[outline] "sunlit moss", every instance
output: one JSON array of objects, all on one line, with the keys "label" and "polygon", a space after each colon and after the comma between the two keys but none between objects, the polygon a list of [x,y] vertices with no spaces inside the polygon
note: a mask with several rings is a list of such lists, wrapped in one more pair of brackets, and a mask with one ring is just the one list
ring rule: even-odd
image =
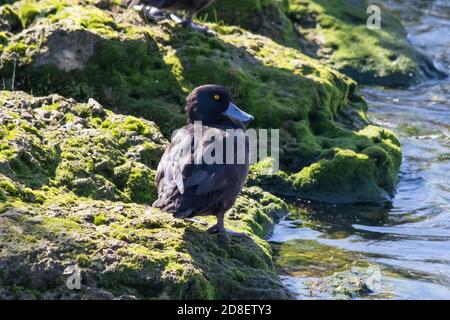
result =
[{"label": "sunlit moss", "polygon": [[291,0],[286,7],[286,13],[294,23],[298,31],[306,37],[311,43],[317,45],[314,54],[334,67],[361,83],[378,84],[389,86],[406,86],[422,80],[431,74],[439,76],[439,72],[433,67],[423,62],[426,58],[416,51],[407,40],[406,32],[400,21],[386,10],[382,10],[381,29],[371,29],[366,26],[369,15],[366,11],[369,5],[367,1],[356,2],[333,0]]}]

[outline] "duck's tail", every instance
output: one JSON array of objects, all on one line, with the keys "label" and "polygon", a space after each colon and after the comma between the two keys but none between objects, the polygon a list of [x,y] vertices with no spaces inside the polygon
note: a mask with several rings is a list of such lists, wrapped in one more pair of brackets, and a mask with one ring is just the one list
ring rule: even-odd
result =
[{"label": "duck's tail", "polygon": [[164,212],[172,214],[175,218],[186,218],[191,217],[192,213],[193,213],[193,209],[191,208],[184,210],[179,207],[178,207],[173,203],[162,203],[164,202],[160,200],[162,199],[157,199],[152,205],[152,207],[157,208]]}]

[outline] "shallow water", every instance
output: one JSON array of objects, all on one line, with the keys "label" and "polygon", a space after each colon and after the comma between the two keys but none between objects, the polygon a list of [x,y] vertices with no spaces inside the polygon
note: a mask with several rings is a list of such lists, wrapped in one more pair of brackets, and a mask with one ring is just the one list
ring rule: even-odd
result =
[{"label": "shallow water", "polygon": [[[277,226],[271,239],[277,257],[279,273],[285,284],[301,299],[332,298],[331,293],[321,287],[324,278],[340,271],[371,268],[376,271],[376,285],[370,287],[371,291],[358,296],[358,298],[423,299],[450,299],[450,80],[432,81],[404,90],[390,90],[367,86],[361,90],[370,105],[369,117],[372,121],[397,133],[402,143],[403,159],[397,192],[391,204],[376,207],[364,205],[333,206],[305,201],[299,201],[296,207],[307,210],[309,214],[293,214],[287,217]],[[439,68],[450,73],[450,1],[423,2],[416,1],[401,15],[407,27],[411,42],[431,57]],[[404,1],[389,1],[389,7],[401,10]],[[326,250],[327,254],[318,256],[318,252]]]}]

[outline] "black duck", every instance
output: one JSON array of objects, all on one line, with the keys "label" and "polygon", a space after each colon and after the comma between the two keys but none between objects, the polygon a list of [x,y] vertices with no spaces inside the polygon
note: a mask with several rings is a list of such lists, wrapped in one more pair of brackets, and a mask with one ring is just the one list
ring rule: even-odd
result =
[{"label": "black duck", "polygon": [[[188,119],[188,124],[176,132],[171,143],[167,148],[159,164],[156,177],[156,181],[158,188],[158,198],[152,205],[179,218],[192,218],[196,216],[215,215],[217,219],[217,224],[207,230],[212,233],[243,235],[228,231],[224,228],[224,215],[232,207],[246,180],[249,168],[249,142],[245,134],[245,123],[254,120],[252,116],[239,109],[233,102],[229,92],[225,87],[217,85],[205,85],[194,89],[187,99],[186,111]],[[220,160],[213,163],[204,160],[206,155],[215,156]],[[221,140],[223,144],[212,152],[213,143]],[[200,139],[195,140],[194,135],[201,131],[202,135]],[[234,149],[233,154],[227,149],[227,145]],[[215,154],[218,150],[222,155]]]}]

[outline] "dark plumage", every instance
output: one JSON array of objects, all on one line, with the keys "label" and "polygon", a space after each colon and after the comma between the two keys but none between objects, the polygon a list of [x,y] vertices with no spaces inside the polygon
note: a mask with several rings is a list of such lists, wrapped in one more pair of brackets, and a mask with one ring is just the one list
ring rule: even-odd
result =
[{"label": "dark plumage", "polygon": [[[141,12],[147,17],[151,19],[157,20],[161,14],[154,10],[154,8],[159,9],[170,11],[175,11],[180,10],[187,11],[188,15],[186,19],[181,21],[178,17],[174,16],[175,20],[179,22],[184,26],[190,26],[200,31],[206,31],[207,29],[196,25],[192,23],[192,19],[197,13],[205,8],[214,2],[216,0],[132,0],[127,6],[135,6],[139,4],[143,6],[142,7]],[[123,1],[128,2],[127,0]]]},{"label": "dark plumage", "polygon": [[[226,232],[223,221],[225,213],[232,207],[245,182],[249,168],[249,144],[244,131],[245,127],[244,123],[253,120],[253,117],[242,111],[234,105],[227,89],[218,85],[207,85],[196,88],[190,95],[187,100],[186,110],[189,123],[174,135],[171,144],[167,148],[159,164],[156,177],[156,181],[158,188],[158,199],[154,202],[153,206],[172,214],[177,218],[191,218],[196,216],[211,215],[217,216],[217,224],[208,231],[222,233]],[[213,155],[222,160],[222,164],[207,162],[202,157],[206,155]],[[202,138],[194,140],[194,130],[202,131]],[[214,144],[211,134],[215,137],[215,141],[222,141],[224,145]],[[234,131],[234,136],[226,129],[242,129]],[[230,143],[234,149],[234,153],[230,153],[229,149]],[[238,158],[243,149],[245,157]],[[215,152],[211,152],[213,147],[218,145]],[[221,151],[223,151],[223,157],[219,157]],[[225,158],[231,155],[230,160]]]}]

